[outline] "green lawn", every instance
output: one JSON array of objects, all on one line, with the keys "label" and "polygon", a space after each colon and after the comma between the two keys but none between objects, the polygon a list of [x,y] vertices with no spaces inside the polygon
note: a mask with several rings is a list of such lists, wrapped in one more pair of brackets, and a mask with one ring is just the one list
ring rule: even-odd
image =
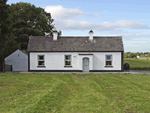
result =
[{"label": "green lawn", "polygon": [[3,74],[0,74],[0,113],[150,113],[150,75],[142,75],[120,74],[62,74],[20,74],[7,73]]},{"label": "green lawn", "polygon": [[132,67],[142,67],[140,66],[145,67],[150,67],[150,60],[140,59],[128,59],[124,58],[124,63],[130,63],[128,64]]}]

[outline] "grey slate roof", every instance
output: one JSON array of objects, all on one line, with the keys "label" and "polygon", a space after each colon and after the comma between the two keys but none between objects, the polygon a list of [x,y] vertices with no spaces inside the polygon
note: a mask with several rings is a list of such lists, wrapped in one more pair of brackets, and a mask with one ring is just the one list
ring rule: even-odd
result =
[{"label": "grey slate roof", "polygon": [[78,37],[70,36],[59,36],[57,40],[53,40],[53,37],[37,36],[30,36],[29,39],[27,50],[28,51],[124,51],[122,39],[122,36],[93,36],[93,39],[95,40],[91,41],[89,40],[89,36],[76,36]]}]

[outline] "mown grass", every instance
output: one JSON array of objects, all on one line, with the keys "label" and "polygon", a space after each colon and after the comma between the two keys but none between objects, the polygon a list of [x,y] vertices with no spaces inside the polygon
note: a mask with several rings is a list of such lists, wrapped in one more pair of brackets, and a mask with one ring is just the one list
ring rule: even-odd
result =
[{"label": "mown grass", "polygon": [[142,75],[120,74],[78,74],[35,74],[21,74],[5,73],[0,75],[0,113],[59,113],[146,113],[150,112],[150,75]]},{"label": "mown grass", "polygon": [[144,60],[150,60],[150,57],[141,57],[137,59]]},{"label": "mown grass", "polygon": [[[137,59],[131,58],[124,58],[124,63],[129,63],[130,67],[130,70],[150,70],[150,62],[149,58],[145,59],[147,58],[141,58]],[[147,61],[147,59],[148,59],[148,60]]]},{"label": "mown grass", "polygon": [[150,67],[150,60],[140,59],[128,59],[124,58],[124,63],[130,63],[128,64],[132,67],[146,67],[146,66]]},{"label": "mown grass", "polygon": [[127,59],[135,59],[146,60],[150,60],[150,57],[141,57],[139,58],[135,57],[133,58],[124,58]]}]

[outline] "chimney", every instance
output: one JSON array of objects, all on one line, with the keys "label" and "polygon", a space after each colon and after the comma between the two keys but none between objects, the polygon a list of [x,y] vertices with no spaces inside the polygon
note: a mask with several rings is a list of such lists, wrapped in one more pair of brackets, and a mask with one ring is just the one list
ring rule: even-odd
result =
[{"label": "chimney", "polygon": [[53,33],[53,40],[57,40],[58,34],[57,30],[54,30]]},{"label": "chimney", "polygon": [[93,31],[91,29],[89,32],[89,40],[93,40]]}]

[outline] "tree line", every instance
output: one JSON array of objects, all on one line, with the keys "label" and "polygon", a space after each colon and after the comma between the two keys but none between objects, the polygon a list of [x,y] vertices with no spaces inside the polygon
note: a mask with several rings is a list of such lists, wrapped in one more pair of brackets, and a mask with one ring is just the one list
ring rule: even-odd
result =
[{"label": "tree line", "polygon": [[[7,4],[7,0],[0,0],[0,70],[4,71],[4,58],[6,57],[18,49],[27,51],[28,39],[29,41],[29,36],[52,36],[52,30],[55,29],[54,24],[52,24],[54,21],[54,19],[52,19],[51,14],[44,11],[44,9],[40,7],[36,7],[36,6],[29,3],[20,2],[15,4],[10,4],[12,5]],[[61,31],[59,29],[58,35],[61,35]]]},{"label": "tree line", "polygon": [[139,52],[135,53],[127,52],[125,53],[124,54],[124,58],[133,58],[139,56],[141,56],[150,57],[150,53],[148,52],[143,52],[145,53],[141,52],[142,53]]}]

